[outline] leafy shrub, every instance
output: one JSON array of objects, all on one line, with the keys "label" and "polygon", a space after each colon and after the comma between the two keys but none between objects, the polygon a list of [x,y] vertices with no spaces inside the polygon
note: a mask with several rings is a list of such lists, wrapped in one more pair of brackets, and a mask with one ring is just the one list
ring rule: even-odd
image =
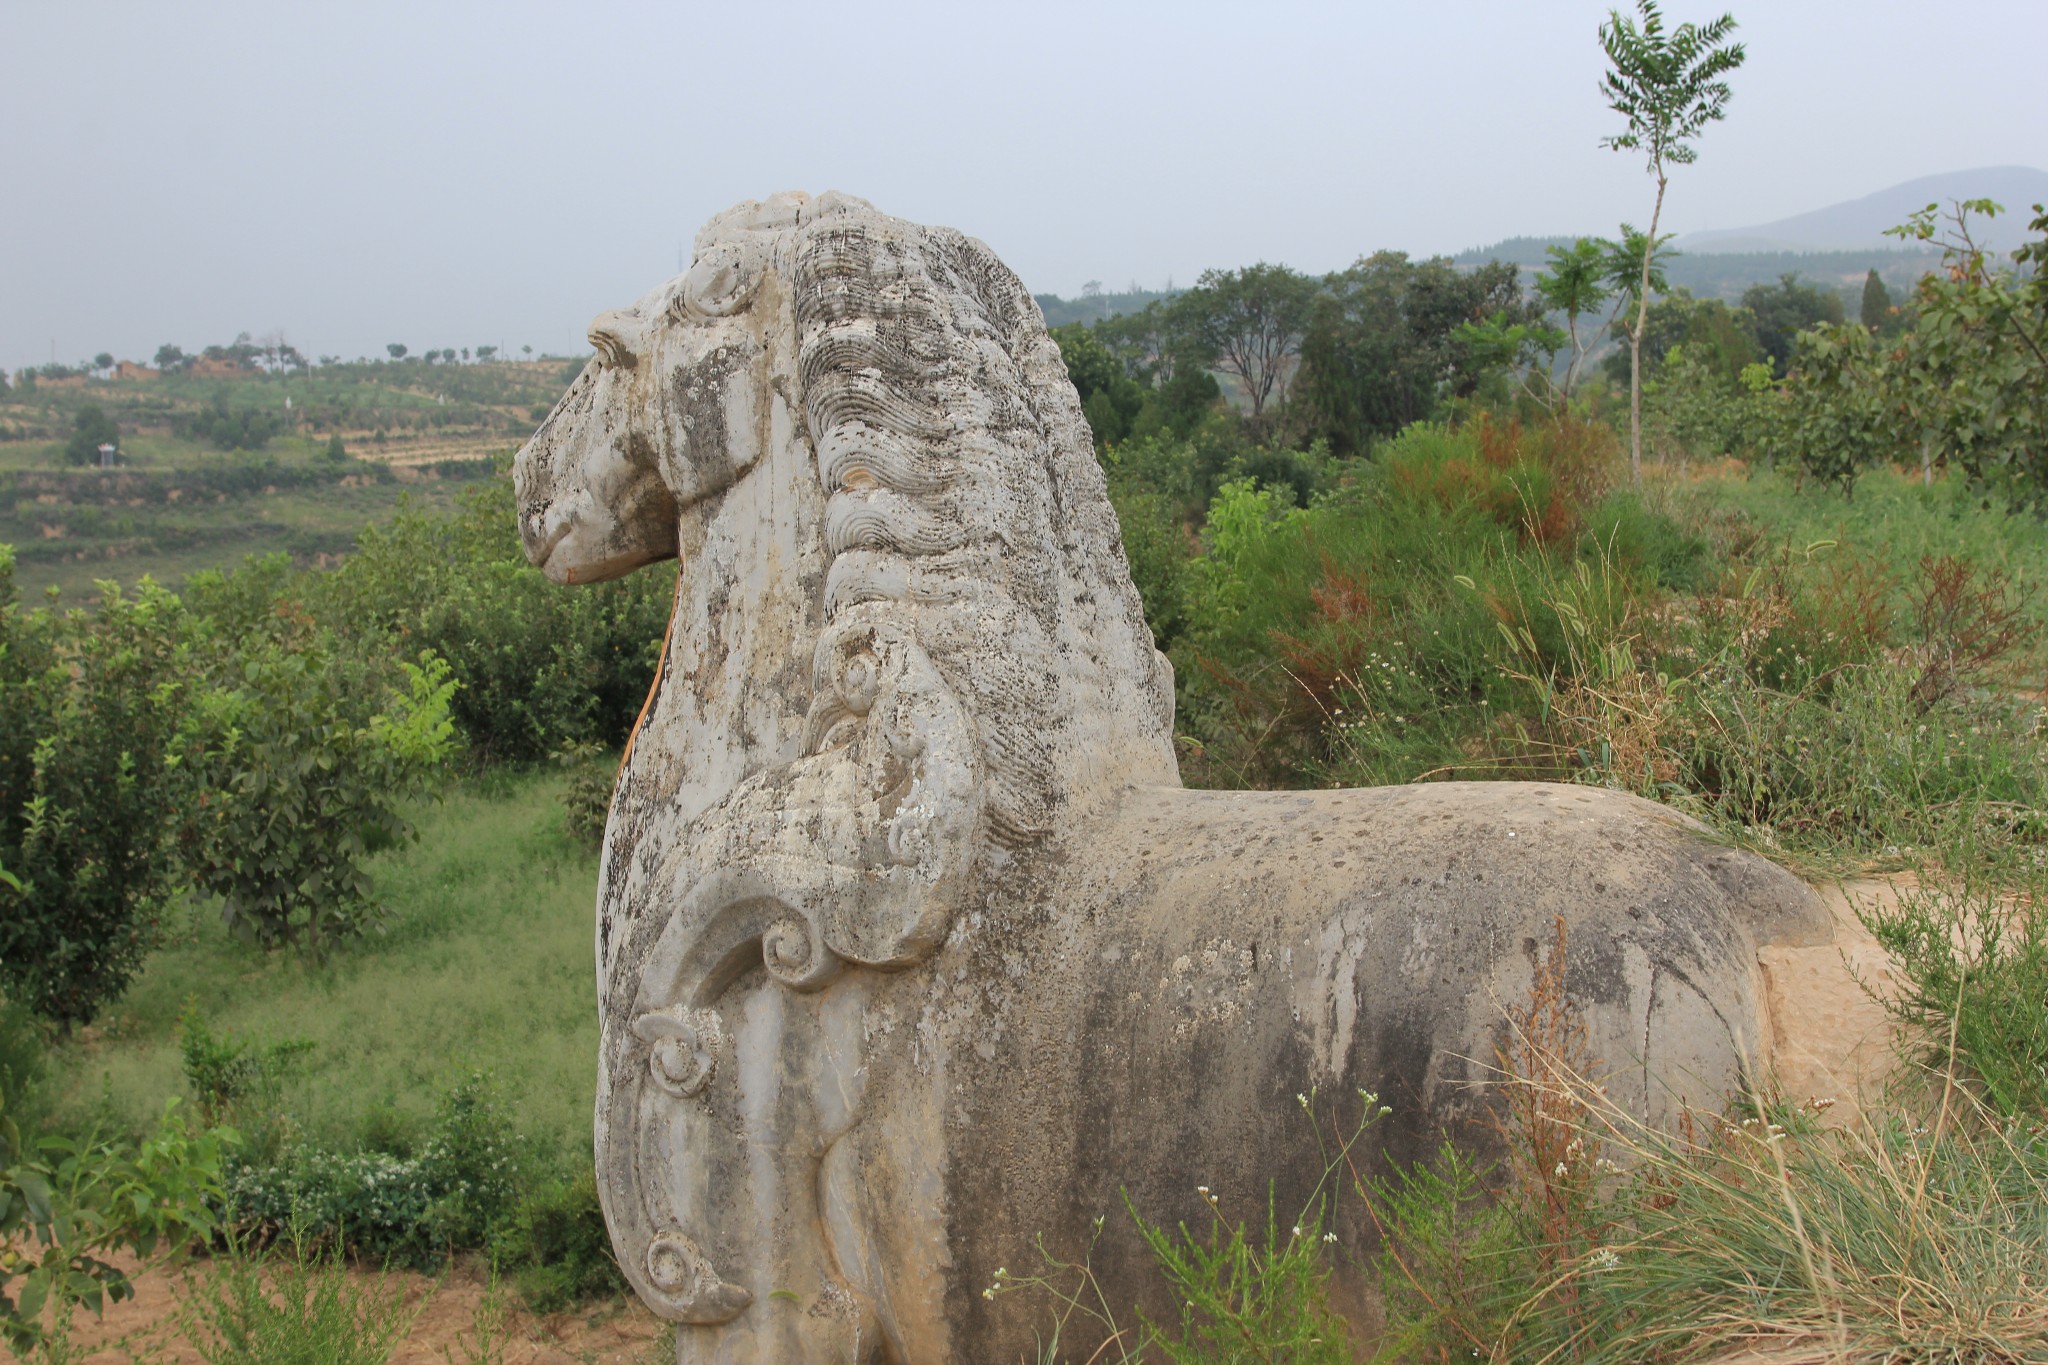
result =
[{"label": "leafy shrub", "polygon": [[89,402],[81,405],[74,419],[74,428],[65,445],[64,454],[67,463],[77,467],[98,464],[98,447],[103,444],[119,445],[119,433],[116,425],[99,404]]},{"label": "leafy shrub", "polygon": [[0,989],[65,1028],[89,1021],[127,986],[154,941],[159,913],[178,881],[168,835],[185,785],[165,760],[184,714],[188,658],[179,600],[145,580],[133,598],[107,583],[94,611],[21,610],[15,596],[11,551],[0,545],[0,864],[11,876],[0,884]]},{"label": "leafy shrub", "polygon": [[166,1105],[153,1132],[138,1145],[51,1135],[26,1143],[12,1116],[0,1108],[0,1341],[22,1356],[48,1337],[63,1341],[72,1310],[80,1303],[97,1310],[108,1300],[119,1301],[133,1294],[129,1273],[105,1258],[121,1250],[147,1258],[161,1246],[176,1249],[216,1231],[215,1209],[221,1196],[223,1167],[236,1136],[229,1130],[194,1130],[172,1100]]},{"label": "leafy shrub", "polygon": [[[1613,449],[1547,426],[1411,427],[1359,479],[1303,510],[1245,480],[1224,485],[1211,507],[1201,554],[1174,568],[1178,725],[1198,742],[1183,773],[1194,784],[1351,786],[1452,776],[1591,781],[1674,802],[1731,830],[1801,852],[1895,856],[1987,819],[2018,839],[2048,823],[2048,758],[2037,707],[2012,699],[2011,689],[2030,685],[2041,616],[2012,575],[1952,551],[1927,552],[1913,569],[1830,538],[1780,550],[1738,515],[1675,505],[1668,493],[1608,489],[1606,475],[1567,476],[1575,460],[1557,449]],[[1960,543],[1949,521],[1978,511],[1918,498],[1943,525],[1926,527],[1922,544]],[[1869,539],[1895,540],[1888,509]],[[1971,547],[2014,561],[1996,538]]]},{"label": "leafy shrub", "polygon": [[423,1268],[438,1266],[451,1249],[482,1246],[490,1229],[511,1214],[519,1187],[518,1138],[509,1130],[487,1077],[473,1076],[456,1086],[444,1100],[435,1127],[414,1156],[400,1157],[378,1152],[341,1153],[310,1147],[289,1148],[275,1163],[245,1165],[231,1174],[226,1187],[227,1216],[238,1237],[260,1246],[287,1235],[393,1264]]},{"label": "leafy shrub", "polygon": [[282,1087],[314,1044],[308,1040],[287,1040],[259,1048],[230,1036],[216,1036],[206,1023],[196,999],[189,999],[179,1017],[180,1055],[185,1077],[194,1094],[203,1121],[209,1125],[232,1122],[245,1138],[245,1154],[256,1161],[273,1157],[289,1136],[290,1124],[282,1106]]},{"label": "leafy shrub", "polygon": [[433,650],[448,661],[459,685],[450,713],[477,757],[533,761],[576,741],[622,745],[646,695],[667,623],[673,585],[657,572],[564,591],[526,563],[516,539],[510,480],[502,477],[464,495],[460,512],[443,518],[411,510],[360,536],[357,551],[332,573],[309,577],[304,589],[312,614],[367,649]]},{"label": "leafy shrub", "polygon": [[21,1129],[33,1134],[39,1114],[40,1087],[47,1073],[47,1060],[41,1026],[31,1010],[23,1003],[0,997],[0,1114],[10,1115]]},{"label": "leafy shrub", "polygon": [[1533,544],[1569,543],[1581,533],[1586,512],[1611,483],[1618,446],[1610,428],[1562,415],[1526,431],[1517,419],[1499,425],[1484,415],[1463,427],[1416,425],[1386,444],[1377,457],[1395,494],[1406,501],[1430,503],[1447,512],[1470,507]]},{"label": "leafy shrub", "polygon": [[492,1246],[502,1266],[511,1273],[516,1289],[535,1313],[560,1312],[589,1300],[622,1292],[627,1286],[614,1257],[595,1182],[594,1172],[585,1171],[572,1180],[546,1184],[521,1200]]},{"label": "leafy shrub", "polygon": [[195,414],[181,414],[173,418],[173,431],[187,438],[206,441],[223,451],[263,449],[273,437],[282,433],[289,424],[281,413],[252,408],[230,409],[225,392],[217,392],[209,403]]},{"label": "leafy shrub", "polygon": [[1165,497],[1121,479],[1111,479],[1108,495],[1117,514],[1126,559],[1157,648],[1167,650],[1179,637],[1186,627],[1186,576],[1191,553],[1188,535]]},{"label": "leafy shrub", "polygon": [[591,742],[583,742],[571,745],[550,755],[551,759],[571,775],[563,793],[564,827],[570,837],[586,848],[594,850],[601,844],[608,819],[617,766],[608,762],[603,747]]}]

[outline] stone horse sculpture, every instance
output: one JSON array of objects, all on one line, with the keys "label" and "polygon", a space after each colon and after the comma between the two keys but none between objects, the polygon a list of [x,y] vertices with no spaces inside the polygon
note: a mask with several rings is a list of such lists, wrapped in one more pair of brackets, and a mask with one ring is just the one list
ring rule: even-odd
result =
[{"label": "stone horse sculpture", "polygon": [[[1353,791],[1238,793],[1182,790],[1172,749],[1172,676],[1147,630],[1076,395],[1031,296],[979,241],[887,217],[853,197],[788,194],[738,206],[705,227],[689,271],[591,328],[596,355],[518,457],[519,529],[529,557],[557,582],[582,584],[676,556],[683,567],[659,674],[619,775],[603,855],[595,950],[603,1033],[595,1117],[598,1181],[620,1264],[646,1303],[678,1326],[679,1360],[746,1365],[924,1365],[1017,1358],[1045,1306],[981,1293],[1001,1266],[1035,1265],[1034,1241],[1075,1254],[1110,1213],[1093,1265],[1114,1302],[1146,1296],[1147,1255],[1117,1208],[1121,1192],[1163,1222],[1201,1214],[1199,1183],[1251,1218],[1269,1190],[1291,1212],[1323,1172],[1297,1091],[1375,1089],[1395,1112],[1368,1136],[1389,1157],[1419,1159],[1482,1106],[1504,1002],[1523,999],[1555,914],[1571,926],[1569,978],[1615,1093],[1653,1120],[1692,1100],[1716,1105],[1764,1046],[1757,946],[1826,937],[1829,923],[1803,885],[1760,859],[1714,847],[1665,808],[1611,791],[1531,784],[1449,784]],[[1339,1207],[1330,1226],[1356,1252],[1374,1240],[1359,1211]],[[1364,1287],[1339,1276],[1339,1304],[1368,1315]]]}]

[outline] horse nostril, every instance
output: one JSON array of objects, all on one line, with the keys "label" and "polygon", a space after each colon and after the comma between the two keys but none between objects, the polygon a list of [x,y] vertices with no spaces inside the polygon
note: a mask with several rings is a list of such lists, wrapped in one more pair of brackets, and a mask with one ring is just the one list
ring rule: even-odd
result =
[{"label": "horse nostril", "polygon": [[609,312],[599,316],[593,323],[588,334],[588,340],[597,353],[600,364],[608,368],[634,368],[637,363],[636,349],[631,339],[636,332],[629,315],[622,312]]}]

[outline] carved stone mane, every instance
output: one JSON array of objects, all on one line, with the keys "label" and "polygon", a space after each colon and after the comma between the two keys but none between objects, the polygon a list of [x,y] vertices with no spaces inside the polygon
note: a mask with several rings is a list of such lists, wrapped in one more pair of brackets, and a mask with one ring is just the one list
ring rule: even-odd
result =
[{"label": "carved stone mane", "polygon": [[[1825,940],[1828,922],[1802,885],[1762,860],[1713,847],[1671,811],[1618,793],[1518,783],[1277,794],[1182,791],[1171,752],[1171,672],[1151,644],[1079,404],[1033,301],[988,248],[958,233],[894,220],[847,196],[781,195],[722,214],[701,233],[690,271],[592,325],[596,354],[515,464],[526,552],[558,582],[590,582],[673,556],[683,561],[663,662],[615,790],[598,896],[596,981],[603,1026],[594,1132],[599,1186],[620,1264],[642,1298],[673,1323],[685,1365],[926,1365],[1016,1358],[1030,1348],[1042,1305],[979,1293],[1000,1266],[1031,1265],[1036,1244],[1074,1260],[1091,1244],[1098,1283],[1119,1307],[1156,1291],[1146,1247],[1118,1215],[1123,1191],[1155,1221],[1206,1217],[1193,1185],[1230,1181],[1249,1217],[1268,1180],[1288,1213],[1319,1189],[1322,1159],[1292,1096],[1374,1089],[1396,1107],[1353,1151],[1359,1161],[1424,1158],[1485,1105],[1473,1058],[1493,1056],[1501,1000],[1518,998],[1558,915],[1581,945],[1566,982],[1628,1102],[1650,1119],[1726,1093],[1767,1038],[1756,946]],[[1341,1209],[1330,1224],[1351,1268],[1369,1263],[1377,1232]],[[1366,1287],[1340,1268],[1333,1301],[1366,1317]]]},{"label": "carved stone mane", "polygon": [[793,273],[803,411],[826,496],[825,538],[831,561],[823,603],[828,622],[862,603],[893,603],[980,730],[990,833],[1004,847],[1033,841],[1105,782],[1178,782],[1171,747],[1172,678],[1144,622],[1084,419],[1057,349],[1023,285],[984,245],[952,230],[924,228],[883,216],[859,201],[830,195],[794,233]]}]

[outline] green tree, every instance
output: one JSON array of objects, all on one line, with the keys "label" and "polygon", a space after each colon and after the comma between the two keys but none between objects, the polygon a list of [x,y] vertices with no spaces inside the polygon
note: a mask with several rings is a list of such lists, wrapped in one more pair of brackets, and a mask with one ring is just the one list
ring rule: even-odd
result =
[{"label": "green tree", "polygon": [[390,343],[386,345],[387,352],[392,360],[400,360],[407,354],[408,348],[402,343]]},{"label": "green tree", "polygon": [[1938,446],[1974,484],[2001,492],[2013,505],[2048,510],[2048,209],[2034,204],[2030,239],[2012,253],[2013,265],[1994,265],[1990,255],[1974,238],[1971,215],[1990,217],[2003,210],[1989,199],[1957,201],[1946,216],[1944,231],[1937,205],[1929,205],[1892,233],[1908,241],[1931,242],[1943,248],[1943,268],[1922,277],[1914,294],[1916,322],[1906,345],[1892,351],[1898,371],[1885,378],[1921,426],[1925,450]]},{"label": "green tree", "polygon": [[81,406],[74,419],[73,430],[64,447],[64,455],[67,462],[75,466],[90,466],[98,461],[98,447],[103,444],[119,445],[119,430],[112,418],[96,403],[89,402]]},{"label": "green tree", "polygon": [[168,760],[184,711],[188,656],[181,603],[146,579],[132,598],[107,582],[93,611],[21,610],[15,590],[12,551],[0,545],[0,863],[11,876],[0,888],[0,988],[65,1028],[87,1022],[123,991],[155,940],[158,917],[179,880],[166,817],[183,805],[183,787]]},{"label": "green tree", "polygon": [[1146,398],[1146,387],[1127,373],[1124,364],[1104,346],[1093,328],[1078,321],[1053,330],[1051,334],[1060,350],[1099,451],[1127,438]]},{"label": "green tree", "polygon": [[1873,331],[1884,331],[1890,328],[1892,304],[1888,289],[1876,269],[1872,268],[1867,273],[1862,292],[1859,315],[1859,320],[1864,327]]},{"label": "green tree", "polygon": [[1315,293],[1315,281],[1287,267],[1263,263],[1230,271],[1210,270],[1201,274],[1196,287],[1183,297],[1193,333],[1203,353],[1213,358],[1214,365],[1237,379],[1255,428],[1263,425],[1266,406],[1277,394],[1284,402],[1286,381],[1296,359]]},{"label": "green tree", "polygon": [[1598,308],[1612,292],[1604,276],[1602,244],[1599,239],[1579,238],[1569,247],[1553,244],[1545,247],[1552,266],[1533,281],[1534,292],[1548,309],[1566,314],[1566,331],[1571,353],[1561,387],[1564,399],[1570,400],[1585,354],[1585,340],[1579,332],[1579,318]]},{"label": "green tree", "polygon": [[475,348],[475,354],[477,359],[482,362],[488,362],[494,359],[499,348],[494,345],[482,345]]},{"label": "green tree", "polygon": [[[1691,144],[1710,122],[1722,120],[1731,91],[1724,77],[1742,65],[1746,55],[1743,46],[1724,41],[1737,25],[1728,13],[1701,28],[1687,22],[1667,34],[1656,0],[1635,0],[1640,23],[1613,9],[1598,33],[1610,67],[1603,77],[1603,91],[1611,108],[1625,119],[1626,131],[1602,140],[1609,149],[1642,151],[1657,189],[1646,239],[1655,243],[1671,165],[1692,164],[1698,154]],[[1641,336],[1651,288],[1652,250],[1644,250],[1635,301],[1637,317],[1631,332],[1631,473],[1639,484],[1641,476]]]},{"label": "green tree", "polygon": [[1150,385],[1168,386],[1185,371],[1206,369],[1214,357],[1206,352],[1198,333],[1195,305],[1183,294],[1169,300],[1150,300],[1142,310],[1113,316],[1093,325],[1094,336],[1123,364],[1126,373],[1135,380]]},{"label": "green tree", "polygon": [[1752,315],[1757,343],[1778,374],[1783,376],[1793,356],[1799,334],[1820,324],[1837,325],[1845,320],[1841,297],[1833,290],[1801,284],[1796,273],[1786,273],[1774,284],[1752,286],[1742,294],[1742,304]]},{"label": "green tree", "polygon": [[330,434],[330,439],[324,451],[324,457],[329,461],[337,464],[346,462],[348,455],[341,435],[338,431]]},{"label": "green tree", "polygon": [[115,363],[115,358],[111,353],[102,351],[93,358],[93,368],[98,371],[104,372],[112,369]]},{"label": "green tree", "polygon": [[1338,456],[1362,455],[1373,440],[1430,417],[1445,397],[1472,394],[1491,354],[1482,358],[1460,335],[1460,327],[1499,316],[1504,328],[1540,323],[1543,305],[1523,299],[1515,266],[1495,261],[1468,272],[1444,258],[1415,262],[1404,253],[1383,250],[1323,279],[1302,344],[1302,374],[1296,386],[1297,431],[1306,442],[1322,438]]},{"label": "green tree", "polygon": [[[1755,336],[1753,316],[1744,308],[1731,308],[1720,299],[1698,299],[1685,286],[1678,286],[1653,302],[1647,312],[1643,338],[1645,385],[1655,382],[1670,350],[1682,346],[1688,351],[1689,363],[1704,366],[1721,382],[1733,385],[1745,367],[1762,356]],[[1602,360],[1603,371],[1617,384],[1627,384],[1630,360],[1627,350],[1617,349]]]},{"label": "green tree", "polygon": [[168,371],[185,368],[190,362],[190,358],[176,344],[165,343],[156,350],[153,363],[160,370]]}]

